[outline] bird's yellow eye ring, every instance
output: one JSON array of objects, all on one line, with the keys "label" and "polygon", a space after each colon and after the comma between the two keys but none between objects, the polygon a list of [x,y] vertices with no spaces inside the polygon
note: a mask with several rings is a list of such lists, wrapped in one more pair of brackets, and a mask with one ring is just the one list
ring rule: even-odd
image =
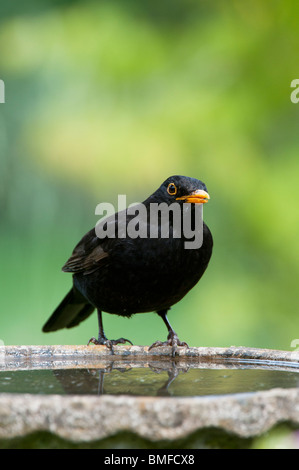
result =
[{"label": "bird's yellow eye ring", "polygon": [[174,183],[170,183],[167,188],[167,190],[168,194],[172,195],[176,195],[177,193],[177,188],[175,184]]}]

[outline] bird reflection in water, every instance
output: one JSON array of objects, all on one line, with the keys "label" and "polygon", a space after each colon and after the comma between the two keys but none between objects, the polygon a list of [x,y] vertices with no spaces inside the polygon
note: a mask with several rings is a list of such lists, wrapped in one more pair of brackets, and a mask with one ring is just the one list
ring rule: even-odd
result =
[{"label": "bird reflection in water", "polygon": [[[99,395],[108,394],[117,395],[122,394],[150,396],[171,396],[170,386],[180,373],[184,373],[188,371],[188,367],[179,366],[173,361],[163,365],[150,364],[146,367],[133,368],[128,365],[128,367],[114,367],[114,361],[112,361],[101,368],[67,369],[63,369],[53,370],[53,374],[62,387],[65,394],[76,394]],[[168,378],[161,384],[161,379],[156,374],[167,374]],[[109,376],[109,381],[104,382]],[[122,375],[126,373],[126,377]]]}]

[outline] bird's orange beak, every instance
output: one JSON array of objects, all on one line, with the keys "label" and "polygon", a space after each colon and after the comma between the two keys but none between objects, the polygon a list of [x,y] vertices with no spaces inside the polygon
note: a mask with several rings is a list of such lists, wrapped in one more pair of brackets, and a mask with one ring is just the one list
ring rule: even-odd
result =
[{"label": "bird's orange beak", "polygon": [[206,191],[202,190],[196,190],[191,193],[185,196],[179,197],[175,199],[178,200],[182,200],[188,203],[195,203],[200,204],[207,203],[210,198],[209,194]]}]

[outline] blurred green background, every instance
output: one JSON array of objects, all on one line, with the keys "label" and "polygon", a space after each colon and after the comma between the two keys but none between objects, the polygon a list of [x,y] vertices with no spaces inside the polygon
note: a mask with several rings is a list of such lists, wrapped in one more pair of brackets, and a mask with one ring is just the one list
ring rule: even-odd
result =
[{"label": "blurred green background", "polygon": [[[298,244],[299,106],[290,102],[291,80],[298,78],[299,8],[294,1],[237,1],[155,0],[143,2],[137,0],[73,1],[30,0],[0,3],[0,77],[5,83],[5,104],[0,104],[0,315],[0,338],[7,344],[85,344],[90,337],[97,334],[96,314],[76,328],[43,335],[41,327],[71,285],[71,276],[60,271],[77,241],[99,220],[94,212],[97,204],[104,201],[116,204],[118,194],[127,194],[128,203],[143,200],[171,174],[181,174],[203,179],[212,198],[204,208],[204,217],[214,236],[215,248],[209,268],[200,283],[169,313],[169,319],[181,339],[193,346],[244,346],[291,349],[291,341],[299,336],[298,303],[299,251]],[[104,327],[108,338],[128,337],[137,345],[166,339],[166,329],[158,317],[150,313],[126,319],[104,314]]]}]

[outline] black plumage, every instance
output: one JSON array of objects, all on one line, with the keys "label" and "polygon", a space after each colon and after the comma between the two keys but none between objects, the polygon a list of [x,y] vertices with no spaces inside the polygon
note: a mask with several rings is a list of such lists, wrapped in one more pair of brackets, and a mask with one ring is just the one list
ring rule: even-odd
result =
[{"label": "black plumage", "polygon": [[[166,343],[156,341],[150,348],[166,344],[172,346],[172,352],[174,356],[178,346],[188,346],[180,341],[168,321],[166,314],[172,305],[180,301],[202,276],[208,265],[212,253],[213,241],[209,228],[203,223],[202,228],[203,232],[202,245],[195,249],[187,249],[185,244],[188,240],[184,234],[183,211],[190,210],[192,227],[196,227],[195,219],[198,215],[196,205],[205,203],[209,198],[205,184],[198,179],[175,175],[169,178],[149,197],[142,203],[146,216],[140,219],[136,225],[139,234],[143,233],[143,238],[139,237],[133,238],[123,232],[124,227],[128,229],[130,222],[136,222],[136,214],[129,214],[127,210],[110,217],[101,222],[104,235],[100,239],[95,228],[89,231],[76,246],[71,256],[61,270],[73,273],[73,287],[59,305],[43,327],[44,332],[54,331],[75,326],[85,319],[96,309],[98,313],[99,329],[98,339],[92,338],[89,342],[104,344],[113,351],[113,344],[131,342],[126,339],[108,340],[104,333],[102,321],[102,311],[128,317],[136,313],[157,312],[163,320],[168,330],[168,335]],[[155,219],[158,223],[155,239],[150,236],[153,222],[150,216],[150,209],[162,203],[166,203],[168,207],[175,202],[181,212],[180,224],[181,234],[177,233],[178,223],[170,211],[169,224],[169,236],[163,239],[162,232],[162,218]],[[109,227],[114,229],[115,237],[107,236]],[[126,221],[121,229],[121,221]]]}]

